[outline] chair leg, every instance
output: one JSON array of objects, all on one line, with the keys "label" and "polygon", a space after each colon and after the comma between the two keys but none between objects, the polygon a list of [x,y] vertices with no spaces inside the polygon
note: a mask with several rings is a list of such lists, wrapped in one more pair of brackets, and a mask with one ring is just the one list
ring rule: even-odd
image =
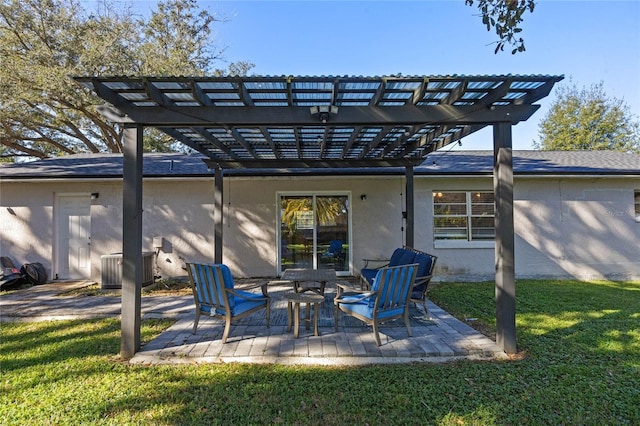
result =
[{"label": "chair leg", "polygon": [[306,329],[309,330],[310,328],[310,319],[311,303],[306,303],[305,323]]},{"label": "chair leg", "polygon": [[229,334],[231,326],[231,317],[227,315],[226,320],[225,329],[222,338],[222,343],[225,344]]},{"label": "chair leg", "polygon": [[319,308],[320,303],[315,303],[313,304],[314,308],[314,320],[313,318],[314,324],[314,334],[315,336],[319,336],[318,324]]},{"label": "chair leg", "polygon": [[267,328],[270,328],[270,301],[268,298],[266,306],[266,322]]},{"label": "chair leg", "polygon": [[410,326],[409,316],[408,309],[405,309],[405,313],[404,318],[405,325],[409,337],[412,337],[412,332]]},{"label": "chair leg", "polygon": [[300,304],[302,303],[296,302],[293,303],[294,315],[294,338],[297,339],[299,335],[299,331],[300,323],[299,324],[300,318]]},{"label": "chair leg", "polygon": [[377,346],[381,346],[381,342],[378,331],[378,324],[376,320],[375,319],[372,323],[374,336]]},{"label": "chair leg", "polygon": [[200,312],[198,309],[196,312],[195,322],[194,320],[194,325],[193,329],[192,334],[196,334],[197,327],[199,320],[200,316]]},{"label": "chair leg", "polygon": [[289,301],[287,303],[287,332],[290,332],[292,328],[293,324],[293,302]]},{"label": "chair leg", "polygon": [[427,317],[428,320],[429,316],[429,315],[426,302],[426,299],[423,300],[423,305],[426,317]]},{"label": "chair leg", "polygon": [[338,331],[338,317],[339,309],[337,305],[335,305],[334,320],[334,330],[337,331]]}]

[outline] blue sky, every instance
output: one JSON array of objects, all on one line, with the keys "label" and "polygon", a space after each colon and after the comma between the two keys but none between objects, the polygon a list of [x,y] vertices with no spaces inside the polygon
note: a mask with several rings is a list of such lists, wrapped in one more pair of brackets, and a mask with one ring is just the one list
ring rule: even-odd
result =
[{"label": "blue sky", "polygon": [[[379,76],[400,73],[404,75],[497,74],[565,74],[564,84],[572,81],[580,87],[602,82],[608,95],[625,101],[636,116],[640,116],[640,1],[539,1],[533,14],[526,14],[523,26],[526,52],[514,55],[507,51],[494,54],[496,36],[483,26],[476,9],[465,5],[464,0],[428,1],[199,1],[202,7],[217,15],[227,17],[228,21],[216,26],[216,35],[219,46],[226,46],[225,57],[228,61],[247,60],[256,64],[251,73],[258,75],[350,75]],[[532,149],[532,140],[537,139],[539,122],[544,116],[555,92],[541,102],[542,107],[531,119],[513,128],[514,149]],[[492,149],[492,130],[486,129],[463,140],[462,149]]]}]

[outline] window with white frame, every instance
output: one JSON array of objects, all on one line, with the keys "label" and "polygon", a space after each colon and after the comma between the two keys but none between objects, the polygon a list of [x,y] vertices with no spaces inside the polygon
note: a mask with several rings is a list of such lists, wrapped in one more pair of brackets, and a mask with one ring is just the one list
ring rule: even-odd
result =
[{"label": "window with white frame", "polygon": [[495,236],[494,219],[494,197],[493,192],[481,191],[433,191],[433,200],[434,236],[434,241],[454,241],[469,242],[494,241]]},{"label": "window with white frame", "polygon": [[636,190],[635,192],[634,190],[634,200],[635,216],[635,220],[640,223],[640,190]]}]

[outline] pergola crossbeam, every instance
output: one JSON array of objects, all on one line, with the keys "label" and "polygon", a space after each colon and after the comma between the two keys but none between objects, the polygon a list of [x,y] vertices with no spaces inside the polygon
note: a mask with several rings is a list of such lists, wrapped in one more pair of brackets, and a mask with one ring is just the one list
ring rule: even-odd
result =
[{"label": "pergola crossbeam", "polygon": [[193,106],[171,107],[153,106],[139,108],[121,105],[116,108],[129,119],[147,126],[162,126],[166,127],[182,125],[194,126],[201,125],[252,126],[274,125],[289,126],[311,126],[318,125],[337,126],[358,125],[369,126],[395,124],[415,126],[430,124],[446,125],[457,124],[473,124],[501,122],[516,124],[529,118],[539,107],[538,105],[503,105],[479,109],[475,106],[432,105],[428,106],[362,107],[355,106],[340,108],[338,114],[331,116],[327,123],[323,124],[304,107],[220,107]]},{"label": "pergola crossbeam", "polygon": [[205,159],[204,161],[209,168],[236,169],[246,168],[253,169],[312,169],[335,168],[376,168],[416,166],[424,161],[421,159],[403,159],[387,160],[381,159],[361,160],[337,159],[298,159],[294,160],[290,159],[274,160],[217,160]]}]

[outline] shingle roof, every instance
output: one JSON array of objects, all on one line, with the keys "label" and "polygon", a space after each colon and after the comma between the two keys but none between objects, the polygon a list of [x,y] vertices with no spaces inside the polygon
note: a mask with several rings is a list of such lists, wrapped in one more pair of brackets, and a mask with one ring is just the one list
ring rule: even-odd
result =
[{"label": "shingle roof", "polygon": [[[513,152],[514,173],[521,174],[629,174],[640,175],[640,155],[613,151],[545,151],[517,150]],[[437,174],[466,174],[493,173],[493,151],[451,151],[450,152],[434,153],[419,167],[420,173]]]},{"label": "shingle roof", "polygon": [[[0,166],[0,173],[2,179],[39,178],[122,178],[123,167],[122,154],[102,154],[80,154],[51,158],[32,162],[9,164]],[[202,161],[204,157],[197,155],[188,155],[176,153],[145,153],[143,157],[143,177],[186,177],[209,176],[213,174]]]},{"label": "shingle roof", "polygon": [[[559,174],[610,175],[640,175],[640,155],[610,151],[514,151],[514,173],[522,175],[528,174],[549,175]],[[122,178],[122,154],[77,154],[25,163],[5,164],[0,166],[1,179],[51,179]],[[450,151],[432,153],[422,164],[414,169],[415,175],[482,175],[491,174],[493,170],[493,151]],[[148,153],[143,156],[143,176],[148,177],[189,177],[212,176],[214,171],[208,170],[204,162],[205,156],[173,153]],[[288,174],[311,175],[343,175],[404,174],[404,169],[400,167],[387,168],[305,169],[243,169],[225,170],[226,176],[268,176]]]}]

